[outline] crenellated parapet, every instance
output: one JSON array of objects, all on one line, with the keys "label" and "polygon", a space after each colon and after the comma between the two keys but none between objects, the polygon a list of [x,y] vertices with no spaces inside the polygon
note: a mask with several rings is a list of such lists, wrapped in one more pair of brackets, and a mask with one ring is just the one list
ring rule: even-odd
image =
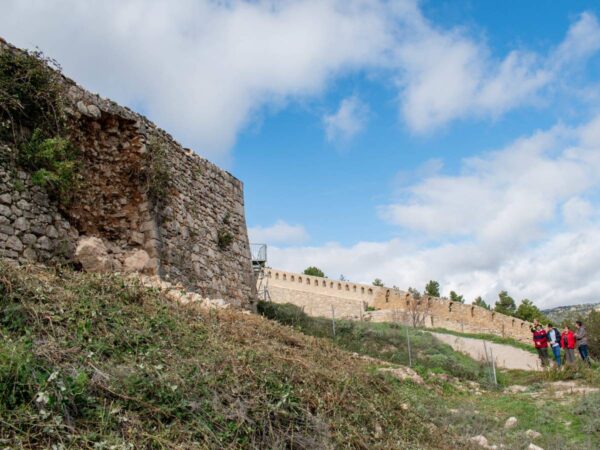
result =
[{"label": "crenellated parapet", "polygon": [[337,319],[366,320],[377,322],[398,322],[432,328],[442,328],[469,333],[480,333],[511,337],[528,343],[531,339],[528,322],[473,305],[460,303],[441,298],[426,296],[415,299],[409,292],[397,289],[312,276],[272,268],[268,268],[265,272],[268,282],[271,300],[277,303],[291,303],[303,308],[306,313],[313,316],[331,317],[333,313]]}]

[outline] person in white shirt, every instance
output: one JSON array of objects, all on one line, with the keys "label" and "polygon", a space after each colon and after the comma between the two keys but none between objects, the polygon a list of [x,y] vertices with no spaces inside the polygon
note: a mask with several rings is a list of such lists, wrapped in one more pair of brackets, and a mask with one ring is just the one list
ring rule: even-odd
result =
[{"label": "person in white shirt", "polygon": [[560,367],[561,365],[561,348],[560,343],[561,335],[558,329],[554,328],[552,323],[548,323],[547,328],[547,338],[551,348],[556,361],[557,366]]}]

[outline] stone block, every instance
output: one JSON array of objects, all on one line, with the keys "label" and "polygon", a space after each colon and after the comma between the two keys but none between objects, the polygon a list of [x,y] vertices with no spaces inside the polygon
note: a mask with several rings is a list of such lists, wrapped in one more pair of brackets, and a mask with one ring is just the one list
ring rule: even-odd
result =
[{"label": "stone block", "polygon": [[150,259],[150,258],[147,252],[143,250],[136,250],[129,253],[124,260],[123,267],[123,271],[127,273],[136,272],[142,272],[146,267]]},{"label": "stone block", "polygon": [[23,231],[28,230],[30,226],[29,222],[23,217],[18,217],[15,221],[13,225],[16,230]]},{"label": "stone block", "polygon": [[80,263],[84,270],[90,272],[109,272],[112,268],[112,263],[108,255],[106,247],[102,240],[96,237],[81,237],[78,243],[75,252],[75,260]]},{"label": "stone block", "polygon": [[16,252],[21,252],[23,249],[23,245],[21,241],[18,237],[13,235],[14,236],[11,236],[6,240],[5,247],[12,250]]}]

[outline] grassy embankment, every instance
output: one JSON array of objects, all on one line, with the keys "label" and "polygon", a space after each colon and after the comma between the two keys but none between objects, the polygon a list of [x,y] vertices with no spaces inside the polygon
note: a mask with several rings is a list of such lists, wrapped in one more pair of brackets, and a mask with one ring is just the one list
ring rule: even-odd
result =
[{"label": "grassy embankment", "polygon": [[428,412],[412,403],[430,395],[430,388],[399,380],[377,372],[374,362],[355,357],[326,340],[313,338],[260,317],[233,311],[207,311],[194,306],[177,305],[163,298],[159,293],[113,275],[98,276],[76,273],[68,270],[16,269],[0,265],[0,444],[18,448],[114,448],[446,448],[460,446],[462,441],[447,430],[442,421],[432,425]]},{"label": "grassy embankment", "polygon": [[[600,387],[600,370],[580,366],[563,370],[550,370],[543,372],[501,370],[498,374],[500,386],[490,388],[488,374],[485,367],[465,356],[455,352],[447,345],[435,339],[428,333],[394,324],[336,321],[336,338],[332,338],[332,320],[308,317],[296,306],[261,303],[258,307],[261,313],[310,335],[331,339],[335,344],[345,349],[395,363],[407,364],[408,358],[406,335],[407,330],[413,351],[414,367],[426,380],[429,385],[442,387],[425,395],[417,390],[407,391],[419,413],[428,415],[435,424],[446,424],[453,434],[465,436],[485,435],[491,443],[513,449],[526,448],[532,442],[546,449],[567,449],[598,448],[600,444],[600,393],[591,392],[578,395],[569,393],[570,387],[555,382],[577,383],[591,388]],[[474,389],[469,385],[467,391],[455,379],[443,384],[434,374],[444,373],[461,379],[482,381],[481,389]],[[509,416],[517,416],[518,422],[514,428],[507,430],[502,426]],[[531,429],[541,433],[541,437],[531,438],[525,434]],[[519,385],[519,392],[511,392],[512,385]],[[509,340],[494,340],[506,344]]]}]

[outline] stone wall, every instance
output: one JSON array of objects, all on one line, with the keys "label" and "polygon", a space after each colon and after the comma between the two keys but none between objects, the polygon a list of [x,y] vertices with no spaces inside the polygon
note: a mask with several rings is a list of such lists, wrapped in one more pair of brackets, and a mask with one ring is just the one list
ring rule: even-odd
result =
[{"label": "stone wall", "polygon": [[0,145],[0,257],[19,263],[34,262],[57,263],[64,262],[72,255],[79,233],[60,213],[57,208],[49,199],[44,189],[34,185],[27,173],[17,169],[12,162],[12,152],[9,147]]},{"label": "stone wall", "polygon": [[338,281],[273,269],[266,269],[266,275],[268,282],[268,290],[272,301],[279,303],[290,303],[303,308],[306,313],[312,316],[332,317],[332,306],[336,318],[354,319],[361,318],[366,310],[366,306],[374,301],[375,291],[374,286],[365,286],[354,283]]},{"label": "stone wall", "polygon": [[418,319],[418,325],[430,328],[440,328],[469,333],[483,333],[511,337],[527,343],[532,339],[528,322],[491,311],[474,305],[457,303],[444,299],[425,296],[417,301],[406,291],[305,275],[273,269],[266,269],[266,276],[269,294],[272,301],[278,303],[291,303],[303,308],[306,313],[312,316],[331,317],[331,306],[335,308],[335,318],[359,319],[377,322],[399,322],[412,325],[414,319]]},{"label": "stone wall", "polygon": [[[207,297],[224,299],[237,306],[248,306],[253,300],[255,290],[244,211],[243,186],[238,179],[178,143],[167,133],[139,114],[87,91],[68,78],[62,77],[64,112],[66,117],[68,138],[79,151],[80,178],[73,201],[66,205],[52,202],[42,189],[33,185],[29,176],[16,165],[16,149],[5,143],[0,168],[0,258],[21,262],[26,260],[45,262],[62,261],[81,262],[75,248],[90,237],[105,260],[97,269],[129,272],[134,271],[155,275]],[[20,51],[0,39],[0,51]]]}]

